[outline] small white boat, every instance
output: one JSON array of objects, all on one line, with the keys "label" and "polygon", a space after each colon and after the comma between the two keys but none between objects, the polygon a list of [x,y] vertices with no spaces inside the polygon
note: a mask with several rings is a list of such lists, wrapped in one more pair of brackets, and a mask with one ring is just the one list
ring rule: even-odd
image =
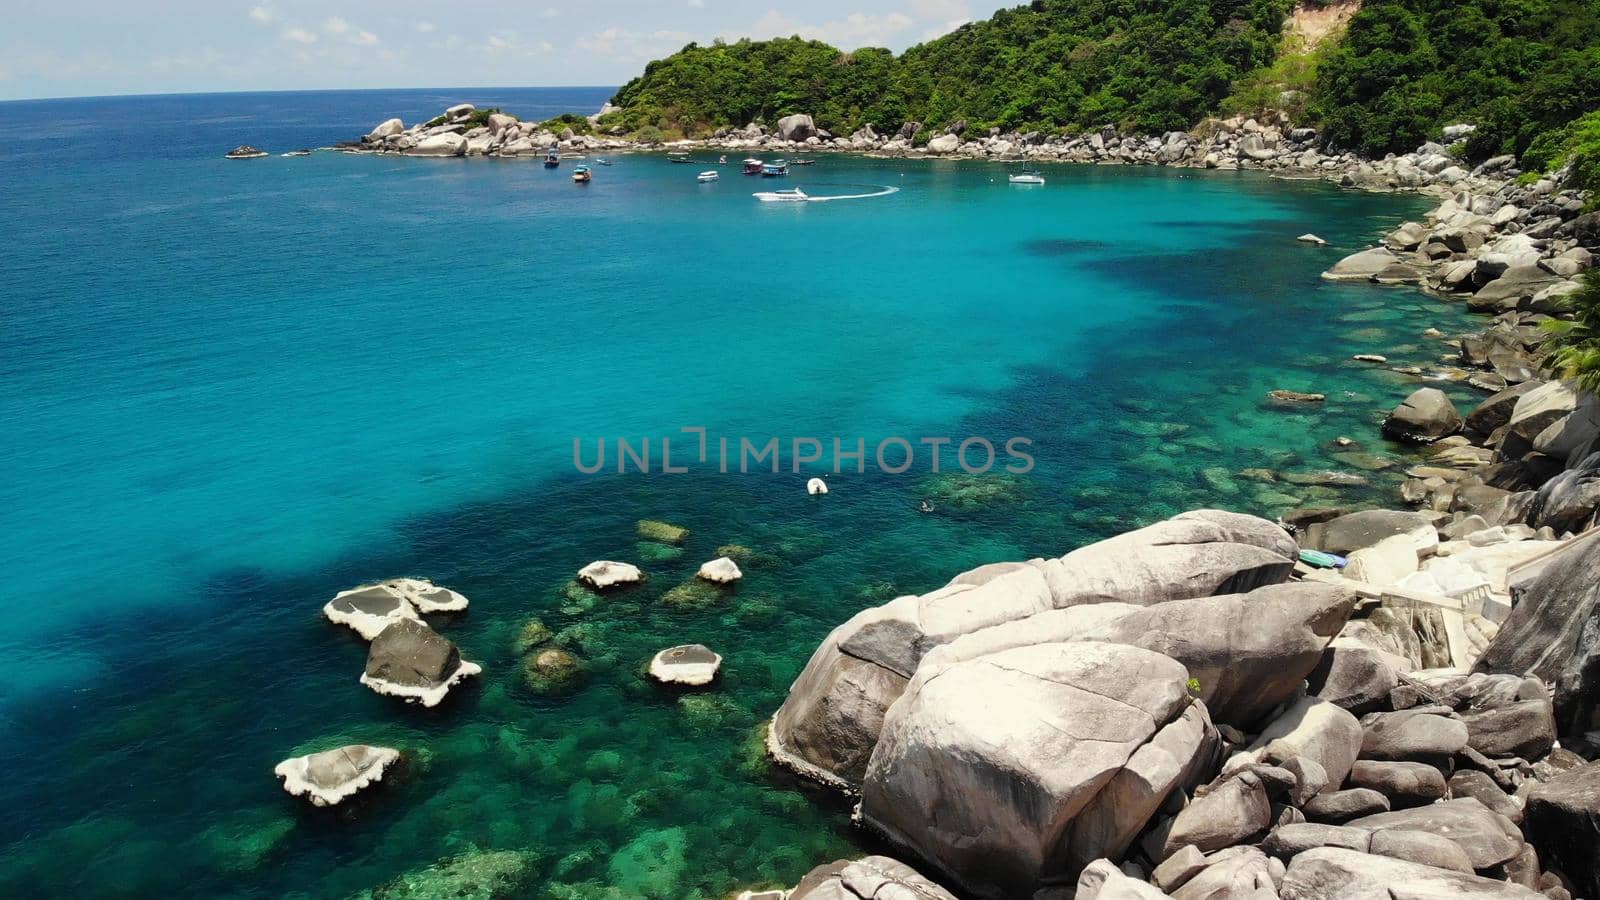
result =
[{"label": "small white boat", "polygon": [[698,182],[708,182],[717,181],[719,178],[719,173],[713,170],[710,170],[699,173],[697,177]]},{"label": "small white boat", "polygon": [[806,202],[811,198],[798,188],[768,192],[758,192],[752,195],[762,202]]},{"label": "small white boat", "polygon": [[1041,185],[1045,184],[1045,180],[1041,173],[1036,171],[1031,171],[1009,175],[1008,179],[1009,183],[1014,184]]}]

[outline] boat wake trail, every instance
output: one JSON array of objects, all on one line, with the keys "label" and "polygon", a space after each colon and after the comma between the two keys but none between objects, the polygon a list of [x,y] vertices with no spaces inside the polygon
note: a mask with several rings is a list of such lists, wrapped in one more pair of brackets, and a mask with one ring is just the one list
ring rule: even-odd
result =
[{"label": "boat wake trail", "polygon": [[884,186],[874,192],[844,195],[822,196],[811,196],[807,198],[808,202],[826,202],[831,201],[865,199],[890,195],[899,191],[899,187]]}]

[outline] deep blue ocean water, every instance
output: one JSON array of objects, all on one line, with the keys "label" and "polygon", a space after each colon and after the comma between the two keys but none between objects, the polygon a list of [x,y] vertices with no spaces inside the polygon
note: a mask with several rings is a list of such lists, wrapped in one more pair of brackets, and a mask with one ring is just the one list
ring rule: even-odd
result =
[{"label": "deep blue ocean water", "polygon": [[[0,805],[25,812],[0,818],[0,894],[85,896],[346,896],[447,859],[520,868],[530,897],[716,899],[740,887],[784,883],[858,845],[844,809],[765,766],[758,733],[820,637],[861,606],[932,588],[973,564],[1050,554],[1202,504],[1273,515],[1299,504],[1369,503],[1392,492],[1399,471],[1366,472],[1332,440],[1352,436],[1370,453],[1404,459],[1373,427],[1416,381],[1348,358],[1363,351],[1428,368],[1449,350],[1421,332],[1467,328],[1463,312],[1409,290],[1326,284],[1316,273],[1422,207],[1422,202],[1239,173],[1052,166],[1045,188],[1009,187],[1000,165],[824,156],[786,181],[814,195],[899,192],[826,204],[758,204],[734,165],[713,185],[659,154],[620,154],[585,187],[534,162],[275,154],[352,138],[392,114],[413,122],[463,99],[533,118],[596,109],[611,91],[599,88],[353,92],[96,99],[0,104],[0,557],[13,597],[0,645],[7,672],[0,698]],[[805,497],[806,472],[755,473],[615,474],[615,439],[672,441],[676,464],[698,426],[733,439],[815,437],[827,448],[890,437],[1027,437],[1038,466],[1025,475],[970,478],[930,475],[926,454],[905,474],[840,472],[826,498]],[[486,671],[433,710],[408,707],[360,687],[364,645],[318,615],[337,590],[399,573],[429,577],[471,597],[470,612],[437,625]],[[408,773],[343,815],[313,814],[280,792],[270,770],[284,756],[360,741],[407,749]],[[657,648],[700,640],[728,657],[718,689],[685,698],[651,689],[639,670]],[[515,638],[534,616],[584,661],[583,684],[553,697],[528,690]],[[661,600],[727,543],[753,552],[739,588],[697,608]],[[569,591],[574,571],[601,557],[639,562],[652,577],[644,588],[597,599]],[[1240,476],[1247,469],[1360,471],[1368,488],[1307,487]],[[680,557],[634,534],[638,518],[669,520],[692,530]],[[1326,405],[1284,409],[1264,399],[1275,387],[1326,392]],[[574,437],[590,460],[602,436],[613,450],[607,474],[574,471]],[[274,152],[267,160],[225,161],[221,153],[243,142]],[[1306,230],[1331,240],[1325,249],[1294,242]]]}]

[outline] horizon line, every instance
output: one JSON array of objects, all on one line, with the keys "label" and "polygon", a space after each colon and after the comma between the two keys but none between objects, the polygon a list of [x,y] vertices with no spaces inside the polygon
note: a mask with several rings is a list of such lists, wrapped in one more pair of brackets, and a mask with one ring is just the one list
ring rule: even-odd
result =
[{"label": "horizon line", "polygon": [[173,97],[200,97],[240,95],[346,93],[412,91],[463,91],[597,89],[617,90],[621,85],[589,84],[566,85],[504,85],[341,88],[254,89],[245,90],[140,92],[5,98],[0,98],[0,104],[76,100],[131,99]]}]

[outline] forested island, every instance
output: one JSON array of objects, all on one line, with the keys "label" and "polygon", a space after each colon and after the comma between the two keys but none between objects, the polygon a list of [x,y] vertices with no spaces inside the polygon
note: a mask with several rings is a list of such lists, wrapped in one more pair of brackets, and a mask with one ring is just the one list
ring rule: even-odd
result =
[{"label": "forested island", "polygon": [[1460,150],[1473,162],[1512,153],[1528,171],[1550,171],[1570,163],[1583,184],[1600,184],[1600,9],[1583,0],[1370,0],[1366,3],[1275,0],[1179,0],[1158,4],[1132,0],[1036,0],[896,54],[881,48],[842,49],[799,38],[688,45],[623,86],[596,125],[603,131],[647,138],[701,137],[754,122],[770,125],[788,114],[808,114],[827,132],[845,135],[867,126],[890,132],[912,122],[922,143],[950,128],[1055,135],[1111,127],[1124,133],[1151,134],[1190,129],[1209,117],[1285,112],[1298,125],[1316,128],[1325,147],[1375,157],[1412,150],[1457,121],[1477,125]]}]

